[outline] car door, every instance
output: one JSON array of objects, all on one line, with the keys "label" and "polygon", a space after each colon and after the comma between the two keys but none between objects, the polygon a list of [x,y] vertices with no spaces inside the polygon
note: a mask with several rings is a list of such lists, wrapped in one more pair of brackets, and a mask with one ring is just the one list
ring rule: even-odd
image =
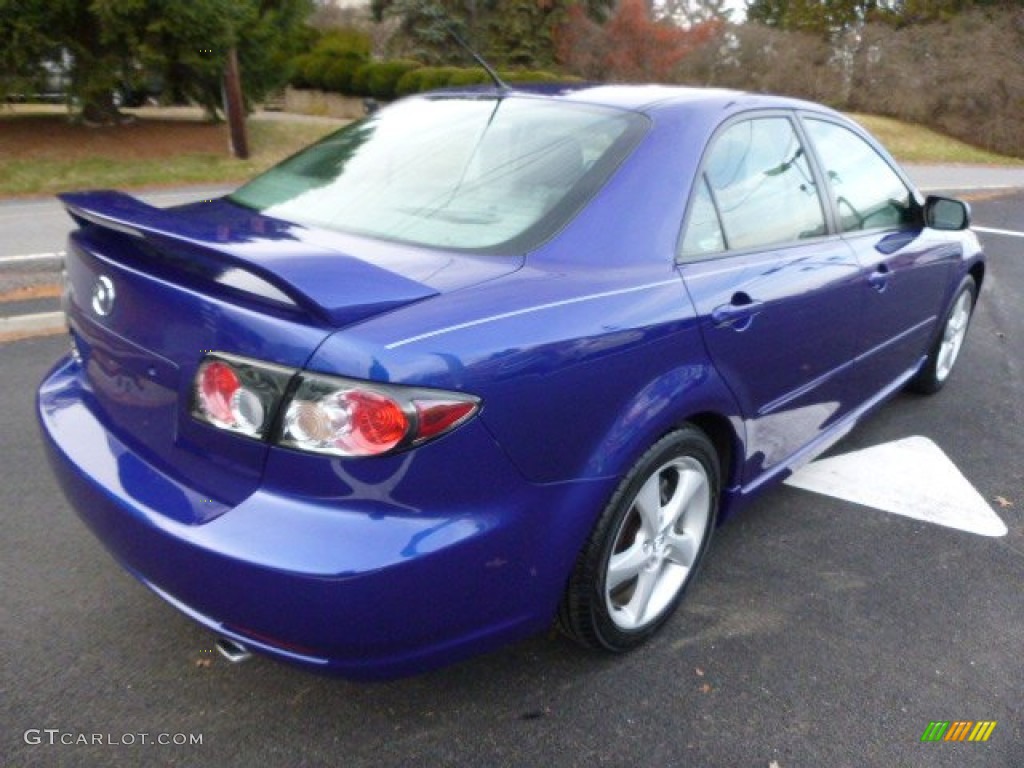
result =
[{"label": "car door", "polygon": [[823,116],[804,114],[801,119],[821,163],[842,236],[854,251],[860,267],[859,291],[864,308],[858,335],[855,388],[866,399],[909,376],[928,351],[960,251],[957,245],[923,227],[921,210],[906,183],[871,144],[848,127]]},{"label": "car door", "polygon": [[859,267],[848,245],[830,231],[819,183],[799,136],[795,117],[786,112],[760,113],[727,123],[713,138],[696,179],[679,247],[678,266],[699,316],[700,327],[711,358],[738,401],[745,422],[748,460],[744,470],[744,483],[757,484],[849,411],[848,378],[852,369],[861,298],[857,282]]}]

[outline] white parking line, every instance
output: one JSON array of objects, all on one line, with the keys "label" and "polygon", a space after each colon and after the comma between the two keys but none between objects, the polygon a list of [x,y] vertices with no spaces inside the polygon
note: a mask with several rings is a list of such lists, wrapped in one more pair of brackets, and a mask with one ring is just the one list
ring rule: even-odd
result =
[{"label": "white parking line", "polygon": [[38,261],[57,259],[62,259],[65,252],[50,252],[48,253],[41,253],[17,255],[5,256],[0,256],[0,265],[5,264]]},{"label": "white parking line", "polygon": [[975,226],[972,226],[972,229],[977,232],[1012,237],[1024,238],[1024,232],[999,229]]},{"label": "white parking line", "polygon": [[788,485],[904,516],[985,536],[1001,537],[1008,534],[1008,527],[937,444],[925,437],[914,436],[816,461],[799,470],[784,481]]}]

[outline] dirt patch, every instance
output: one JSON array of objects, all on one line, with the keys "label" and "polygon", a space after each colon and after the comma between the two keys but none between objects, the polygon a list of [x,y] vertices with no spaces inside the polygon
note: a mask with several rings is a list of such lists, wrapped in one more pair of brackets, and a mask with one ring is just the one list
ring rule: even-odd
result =
[{"label": "dirt patch", "polygon": [[228,140],[225,125],[175,120],[143,118],[119,126],[91,127],[70,123],[64,115],[0,115],[0,154],[23,159],[40,158],[58,158],[72,161],[85,158],[106,157],[112,159],[153,159],[189,153],[225,154]]},{"label": "dirt patch", "polygon": [[2,290],[2,281],[0,281],[0,303],[6,303],[46,298],[55,298],[61,296],[61,290],[59,284],[51,282],[40,284],[22,286],[8,290]]}]

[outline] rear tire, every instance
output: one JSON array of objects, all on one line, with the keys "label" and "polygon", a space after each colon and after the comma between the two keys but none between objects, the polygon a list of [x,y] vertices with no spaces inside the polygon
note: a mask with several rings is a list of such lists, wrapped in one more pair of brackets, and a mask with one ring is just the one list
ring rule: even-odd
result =
[{"label": "rear tire", "polygon": [[720,468],[716,451],[707,436],[695,427],[686,426],[660,440],[641,457],[625,477],[598,520],[588,541],[579,555],[559,609],[558,626],[567,635],[584,646],[623,653],[643,643],[667,621],[677,607],[705,555],[716,520],[720,488]]},{"label": "rear tire", "polygon": [[939,391],[947,382],[961,351],[973,312],[977,294],[977,287],[973,277],[969,275],[964,278],[944,319],[941,332],[934,344],[922,368],[910,382],[908,388],[921,394],[933,394]]}]

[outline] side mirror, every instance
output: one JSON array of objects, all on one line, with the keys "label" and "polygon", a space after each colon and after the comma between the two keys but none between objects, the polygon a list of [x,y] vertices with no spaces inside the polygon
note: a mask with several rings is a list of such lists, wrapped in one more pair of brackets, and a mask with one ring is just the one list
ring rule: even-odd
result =
[{"label": "side mirror", "polygon": [[924,207],[924,218],[927,226],[936,230],[955,231],[967,229],[970,225],[971,213],[969,205],[963,201],[936,196],[927,196]]}]

